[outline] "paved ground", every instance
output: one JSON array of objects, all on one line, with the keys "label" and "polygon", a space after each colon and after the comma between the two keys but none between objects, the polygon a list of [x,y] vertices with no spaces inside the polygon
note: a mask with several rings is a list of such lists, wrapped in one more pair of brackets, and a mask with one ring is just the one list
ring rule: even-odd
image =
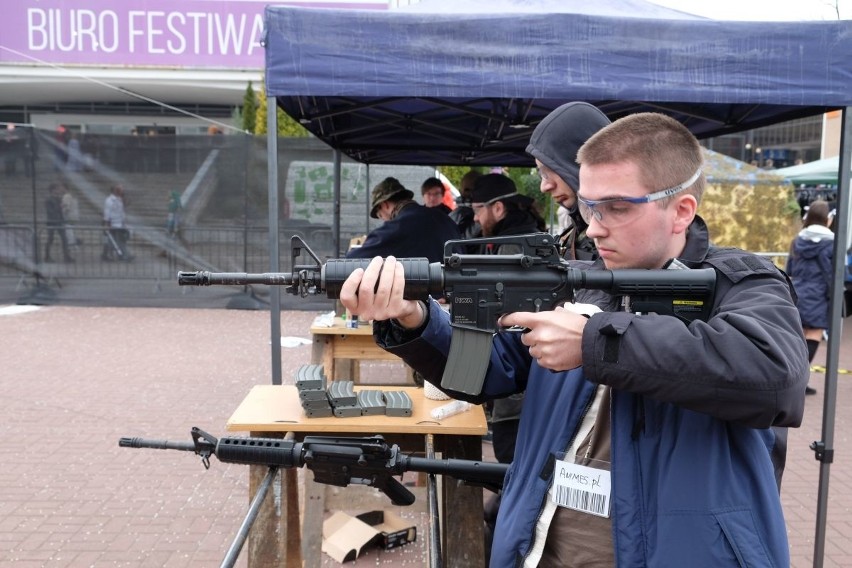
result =
[{"label": "paved ground", "polygon": [[[15,315],[0,315],[0,407],[5,417],[0,444],[0,567],[204,567],[220,565],[247,508],[247,469],[215,462],[206,471],[194,454],[122,449],[117,442],[124,435],[187,441],[192,425],[223,435],[225,421],[252,385],[270,382],[269,313],[245,310],[70,307],[51,306]],[[823,375],[814,373],[812,383],[821,393],[809,398],[804,425],[790,432],[790,447],[783,491],[794,568],[812,566],[819,465],[807,445],[822,437]],[[831,468],[825,567],[852,566],[852,406],[852,376],[840,374],[835,436],[835,461]],[[424,566],[425,553],[425,515],[421,499],[414,507],[396,510],[417,524],[422,537],[414,544],[392,552],[368,552],[354,566]],[[282,311],[282,335],[304,337],[316,312]],[[286,381],[298,366],[310,361],[310,346],[285,349],[281,360]],[[360,503],[371,504],[370,489],[350,488],[337,491],[338,499],[329,499],[333,507],[361,490]],[[846,334],[841,351],[840,368],[852,370],[852,334]],[[392,364],[376,365],[365,371],[366,379],[403,372]],[[337,565],[324,555],[323,565]]]}]

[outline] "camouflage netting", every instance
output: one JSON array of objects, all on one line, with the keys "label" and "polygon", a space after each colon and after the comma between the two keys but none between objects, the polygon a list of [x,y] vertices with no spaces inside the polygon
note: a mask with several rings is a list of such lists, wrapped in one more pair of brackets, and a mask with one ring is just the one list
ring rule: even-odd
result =
[{"label": "camouflage netting", "polygon": [[801,227],[801,220],[792,185],[770,171],[764,171],[729,157],[705,149],[705,170],[708,180],[708,185],[698,212],[707,221],[714,244],[722,246],[733,246],[756,252],[787,252],[792,239]]}]

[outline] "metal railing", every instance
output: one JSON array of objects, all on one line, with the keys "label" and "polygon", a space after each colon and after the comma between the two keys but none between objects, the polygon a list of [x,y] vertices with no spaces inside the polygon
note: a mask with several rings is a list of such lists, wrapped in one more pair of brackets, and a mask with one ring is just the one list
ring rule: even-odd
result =
[{"label": "metal railing", "polygon": [[[269,268],[269,238],[267,228],[223,227],[185,229],[172,236],[164,230],[147,227],[130,230],[126,259],[116,253],[103,227],[90,225],[67,226],[63,228],[40,227],[35,235],[31,226],[19,225],[1,225],[0,230],[0,279],[11,278],[21,280],[30,278],[61,282],[73,279],[172,281],[179,270],[200,270],[251,272],[267,272]],[[287,226],[281,230],[281,271],[290,269],[289,240],[294,233],[309,242],[314,249],[324,254],[330,253],[331,235],[329,230],[310,228],[302,231]]]}]

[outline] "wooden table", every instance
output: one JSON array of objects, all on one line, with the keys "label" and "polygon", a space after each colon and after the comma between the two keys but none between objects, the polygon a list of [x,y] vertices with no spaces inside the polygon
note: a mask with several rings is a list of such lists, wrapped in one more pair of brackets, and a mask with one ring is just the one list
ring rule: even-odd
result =
[{"label": "wooden table", "polygon": [[[288,432],[294,432],[298,439],[311,434],[354,436],[381,434],[391,443],[397,443],[407,451],[423,451],[426,434],[433,434],[436,452],[441,452],[444,458],[481,460],[481,437],[487,430],[485,415],[480,406],[438,422],[430,417],[431,410],[448,402],[425,399],[421,387],[383,387],[361,385],[358,389],[401,390],[407,392],[412,400],[412,417],[391,417],[380,415],[345,418],[307,418],[301,408],[296,386],[258,385],[252,389],[227,422],[227,431],[249,431],[252,436],[281,437]],[[248,567],[275,566],[301,567],[302,556],[306,567],[320,567],[325,486],[311,481],[309,475],[305,484],[305,510],[300,532],[298,522],[298,499],[296,469],[283,470],[275,491],[281,500],[267,499],[249,537]],[[442,531],[442,552],[448,566],[479,568],[484,565],[482,489],[454,483],[443,483],[441,515]],[[250,466],[250,499],[254,495],[267,470],[265,466]],[[301,556],[296,548],[301,539]]]},{"label": "wooden table", "polygon": [[[313,346],[311,363],[322,365],[329,380],[346,379],[355,381],[357,385],[360,381],[359,361],[366,360],[402,361],[399,357],[388,352],[376,345],[372,332],[372,325],[362,323],[358,328],[347,328],[343,319],[335,318],[331,327],[313,326],[309,329],[313,338]],[[339,360],[346,360],[347,364],[339,364]]]}]

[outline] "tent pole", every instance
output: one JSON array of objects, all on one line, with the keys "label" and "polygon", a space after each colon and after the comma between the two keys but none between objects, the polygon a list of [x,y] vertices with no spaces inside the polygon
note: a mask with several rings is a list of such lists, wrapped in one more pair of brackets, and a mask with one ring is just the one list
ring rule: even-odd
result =
[{"label": "tent pole", "polygon": [[365,199],[366,203],[365,226],[364,233],[366,236],[369,232],[369,225],[371,205],[371,197],[372,189],[370,183],[370,165],[369,162],[366,166],[366,189],[365,191],[366,195]]},{"label": "tent pole", "polygon": [[846,245],[848,239],[850,212],[850,169],[852,165],[852,128],[850,112],[852,107],[847,107],[843,110],[838,181],[838,201],[834,224],[835,234],[833,253],[833,283],[830,302],[830,324],[827,348],[822,433],[822,440],[812,442],[811,447],[820,463],[814,553],[814,568],[822,568],[824,559],[830,467],[833,460],[834,446],[833,447],[836,407],[838,365],[842,328],[843,292],[844,293]]},{"label": "tent pole", "polygon": [[[268,184],[269,262],[270,272],[279,272],[279,213],[278,190],[278,149],[277,98],[271,95],[267,100],[267,150]],[[272,385],[282,385],[281,350],[281,330],[280,321],[281,317],[280,286],[270,286],[270,313]]]},{"label": "tent pole", "polygon": [[341,245],[340,223],[341,209],[341,151],[335,148],[333,165],[334,171],[333,201],[334,205],[333,224],[333,240],[335,248],[334,258],[339,258],[342,252]]}]

